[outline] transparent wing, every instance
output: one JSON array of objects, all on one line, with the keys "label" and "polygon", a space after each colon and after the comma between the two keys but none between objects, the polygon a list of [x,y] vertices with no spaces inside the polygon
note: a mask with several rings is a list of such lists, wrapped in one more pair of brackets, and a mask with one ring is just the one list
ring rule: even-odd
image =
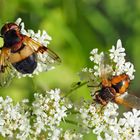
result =
[{"label": "transparent wing", "polygon": [[106,59],[105,54],[103,54],[100,61],[99,65],[100,71],[100,75],[102,79],[108,79],[107,74],[106,67],[106,63],[108,63],[104,60]]},{"label": "transparent wing", "polygon": [[110,60],[108,56],[109,55],[103,54],[102,55],[99,66],[100,70],[100,76],[102,81],[102,85],[107,86],[111,85],[110,84],[110,83],[109,79],[112,73],[112,67],[110,65]]},{"label": "transparent wing", "polygon": [[100,85],[106,85],[104,86],[108,85],[109,82],[108,77],[108,71],[106,71],[107,66],[106,68],[106,66],[108,62],[106,57],[102,52],[99,57],[100,57],[99,64],[98,63],[99,67],[97,72],[99,75],[100,76],[96,76],[94,72],[97,70],[94,71],[93,69],[84,68],[83,71],[82,70],[79,74],[81,78],[81,80],[84,80],[88,82],[87,85],[89,87],[90,91],[94,93],[96,91],[97,91]]},{"label": "transparent wing", "polygon": [[129,94],[126,93],[126,94],[120,96],[115,98],[116,103],[122,104],[128,107],[133,108],[140,109],[140,98],[137,97],[133,95]]},{"label": "transparent wing", "polygon": [[57,54],[47,47],[44,46],[38,42],[29,37],[25,36],[24,35],[24,39],[23,42],[29,47],[30,47],[36,52],[37,56],[37,61],[40,61],[45,64],[58,64],[62,61],[61,60]]},{"label": "transparent wing", "polygon": [[6,65],[8,66],[4,68],[4,72],[0,71],[0,87],[3,87],[7,86],[11,83],[12,79],[14,76],[16,72],[12,67],[13,66],[10,66]]},{"label": "transparent wing", "polygon": [[13,67],[9,61],[8,62],[8,57],[9,53],[8,49],[3,48],[3,49],[0,50],[0,87],[8,86],[11,81],[11,80],[14,76],[15,75],[15,71]]}]

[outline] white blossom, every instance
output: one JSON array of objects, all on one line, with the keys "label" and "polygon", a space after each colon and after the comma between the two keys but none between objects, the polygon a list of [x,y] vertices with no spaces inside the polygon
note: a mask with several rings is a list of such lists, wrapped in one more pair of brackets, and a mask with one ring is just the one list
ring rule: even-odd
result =
[{"label": "white blossom", "polygon": [[104,107],[101,105],[94,102],[92,104],[87,102],[84,102],[83,106],[78,106],[80,107],[75,109],[80,112],[78,119],[79,120],[83,119],[82,120],[83,124],[81,125],[86,132],[90,132],[91,131],[95,134],[97,135],[97,139],[100,140],[122,140],[127,139],[132,140],[136,140],[140,139],[140,111],[135,109],[132,110],[132,113],[131,111],[123,113],[123,117],[121,118],[118,117],[118,110],[117,112],[118,107],[119,106],[114,103],[109,103],[105,106]]},{"label": "white blossom", "polygon": [[[54,63],[56,63],[54,59],[50,57],[49,53],[47,51],[43,53],[39,53],[35,55],[38,55],[36,56],[38,61],[37,62],[37,66],[32,74],[25,74],[19,73],[19,72],[15,70],[13,74],[15,77],[15,73],[18,78],[29,76],[29,77],[33,77],[34,74],[38,74],[37,75],[41,72],[51,70],[55,68],[54,65]],[[42,32],[39,30],[38,31],[36,34],[33,30],[29,29],[31,30],[26,30],[25,27],[24,23],[21,18],[19,18],[14,22],[21,27],[21,31],[20,29],[21,34],[31,37],[32,39],[40,43],[40,44],[46,46],[44,47],[48,47],[48,45],[52,39],[44,29]],[[32,48],[35,50],[36,50],[36,48]],[[32,47],[34,47],[33,45]]]},{"label": "white blossom", "polygon": [[[30,120],[28,118],[28,111],[25,111],[23,107],[18,103],[15,105],[13,103],[12,99],[10,97],[6,97],[5,101],[1,96],[0,109],[0,134],[4,137],[14,137],[14,136],[19,139],[27,139],[28,135],[29,137],[30,129]],[[19,131],[19,133],[16,133],[16,131]]]},{"label": "white blossom", "polygon": [[99,53],[97,52],[99,52],[97,48],[92,50],[90,54],[91,54],[90,59],[94,64],[93,68],[84,68],[81,73],[80,75],[82,80],[83,79],[86,77],[85,81],[86,80],[88,80],[90,81],[94,79],[95,79],[94,81],[100,80],[103,75],[112,76],[119,75],[124,73],[128,75],[131,81],[132,80],[134,79],[134,73],[135,71],[134,66],[131,62],[127,62],[125,59],[126,54],[125,53],[125,48],[122,47],[122,44],[120,38],[117,42],[116,48],[114,45],[111,49],[110,49],[108,54],[103,52]]},{"label": "white blossom", "polygon": [[112,45],[112,49],[109,50],[109,53],[98,53],[98,49],[94,49],[91,51],[91,55],[90,59],[94,64],[92,71],[87,68],[84,68],[81,75],[83,77],[80,79],[88,81],[88,85],[93,99],[92,103],[86,102],[84,102],[81,106],[74,108],[80,113],[78,119],[79,120],[81,119],[83,124],[81,125],[85,131],[85,132],[89,132],[91,131],[95,134],[97,135],[97,139],[100,140],[136,140],[140,139],[140,111],[135,109],[133,109],[131,113],[131,111],[124,113],[122,118],[119,118],[119,114],[117,110],[119,106],[114,102],[110,102],[106,104],[108,105],[103,106],[103,105],[97,102],[95,94],[96,91],[101,90],[102,86],[98,85],[101,84],[102,80],[102,76],[104,76],[108,79],[114,76],[126,73],[129,76],[130,80],[134,79],[134,75],[133,75],[135,71],[134,67],[132,63],[126,61],[125,59],[126,53],[125,55],[125,50],[122,46],[121,40],[118,40],[117,43],[116,47]]},{"label": "white blossom", "polygon": [[[33,107],[33,113],[36,117],[36,119],[34,119],[34,127],[35,131],[34,133],[35,135],[39,135],[43,129],[43,131],[48,131],[49,133],[49,137],[51,137],[55,130],[55,128],[59,126],[61,121],[63,120],[63,118],[67,116],[66,112],[68,108],[67,108],[67,104],[66,104],[64,99],[60,98],[60,90],[58,89],[54,89],[56,90],[52,90],[46,93],[44,97],[42,94],[35,93],[35,100],[32,105]],[[71,107],[69,104],[68,106]]]},{"label": "white blossom", "polygon": [[63,135],[64,140],[82,140],[83,139],[83,135],[81,133],[77,133],[73,131],[68,130],[66,131],[65,132]]},{"label": "white blossom", "polygon": [[100,64],[101,61],[103,57],[103,53],[102,51],[99,55],[98,53],[98,49],[96,49],[98,48],[94,49],[91,51],[91,55],[93,56],[90,56],[90,60],[94,62],[96,64]]},{"label": "white blossom", "polygon": [[125,48],[122,47],[122,44],[120,38],[117,42],[116,49],[115,46],[112,46],[112,49],[109,50],[110,54],[110,59],[115,63],[114,67],[115,65],[115,72],[114,70],[113,75],[119,75],[123,73],[125,73],[129,76],[130,80],[134,79],[134,75],[133,74],[135,71],[133,64],[129,62],[126,62],[125,57],[126,56],[125,52]]},{"label": "white blossom", "polygon": [[59,140],[61,135],[62,131],[61,129],[55,128],[56,129],[52,132],[54,133],[52,134],[50,139],[53,140]]},{"label": "white blossom", "polygon": [[[45,94],[35,93],[34,96],[34,101],[32,102],[32,106],[28,105],[29,101],[26,99],[22,100],[21,102],[14,105],[13,101],[10,97],[6,97],[4,100],[1,96],[0,99],[0,133],[3,137],[7,137],[15,139],[24,140],[38,139],[38,138],[42,137],[43,134],[46,139],[46,140],[50,140],[52,137],[52,140],[56,140],[57,138],[61,137],[63,133],[59,133],[62,131],[59,127],[61,122],[64,121],[64,118],[67,117],[67,110],[73,107],[72,106],[69,102],[67,102],[65,98],[61,98],[60,95],[60,89],[56,89],[54,90],[48,91],[47,90]],[[59,137],[57,136],[60,135]]]},{"label": "white blossom", "polygon": [[69,129],[65,131],[59,128],[56,128],[54,132],[53,133],[52,137],[50,137],[50,140],[82,140],[83,139],[83,135],[82,134],[77,132],[73,130],[69,130]]},{"label": "white blossom", "polygon": [[110,58],[116,63],[121,60],[121,61],[126,59],[124,58],[126,54],[125,53],[125,48],[122,47],[122,44],[120,38],[117,42],[116,49],[115,46],[112,46],[112,49],[108,50],[110,51]]}]

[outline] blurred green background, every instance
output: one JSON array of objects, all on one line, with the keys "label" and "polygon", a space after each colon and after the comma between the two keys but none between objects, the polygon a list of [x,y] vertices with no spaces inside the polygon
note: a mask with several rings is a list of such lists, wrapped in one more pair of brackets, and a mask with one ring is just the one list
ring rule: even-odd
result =
[{"label": "blurred green background", "polygon": [[[130,91],[140,97],[139,93],[140,89],[139,82],[140,84],[140,45],[140,0],[119,0],[115,1],[111,0],[37,0],[39,1],[31,0],[0,0],[0,28],[6,22],[14,22],[18,17],[22,18],[25,24],[25,29],[33,29],[35,32],[39,29],[47,31],[50,36],[52,36],[52,40],[49,46],[55,52],[60,56],[62,60],[62,64],[52,71],[46,72],[41,73],[33,78],[28,77],[20,79],[14,79],[12,83],[9,87],[0,89],[0,94],[4,97],[8,95],[12,97],[16,102],[21,100],[25,98],[33,99],[33,92],[39,92],[53,88],[61,88],[64,94],[69,91],[71,87],[72,83],[79,81],[78,73],[82,68],[87,66],[92,68],[92,64],[89,60],[89,52],[94,48],[98,48],[102,51],[105,50],[110,49],[112,45],[116,45],[117,40],[121,39],[124,47],[125,47],[127,55],[127,60],[133,62],[135,66],[136,71],[135,78],[131,84]],[[90,97],[89,92],[86,87],[82,87],[82,88],[72,93],[70,97],[75,102],[81,98],[89,99]],[[86,135],[83,139],[89,140],[95,137],[92,135]]]}]

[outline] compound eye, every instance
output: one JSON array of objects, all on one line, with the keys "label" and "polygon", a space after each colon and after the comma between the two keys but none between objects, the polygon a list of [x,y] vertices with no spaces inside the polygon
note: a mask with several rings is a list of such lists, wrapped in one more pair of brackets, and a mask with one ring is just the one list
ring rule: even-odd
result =
[{"label": "compound eye", "polygon": [[20,30],[18,25],[14,23],[8,23],[4,25],[1,30],[1,35],[3,36],[7,31],[11,30],[15,30],[19,31]]}]

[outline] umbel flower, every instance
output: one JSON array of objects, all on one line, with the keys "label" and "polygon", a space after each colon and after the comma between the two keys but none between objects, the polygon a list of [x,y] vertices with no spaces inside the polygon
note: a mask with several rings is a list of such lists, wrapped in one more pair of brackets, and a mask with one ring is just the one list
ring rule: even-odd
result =
[{"label": "umbel flower", "polygon": [[[88,68],[84,68],[82,73],[81,74],[81,78],[90,82],[88,82],[93,99],[92,103],[86,102],[83,103],[83,106],[78,107],[74,108],[79,112],[79,116],[78,119],[80,119],[81,118],[83,125],[82,125],[84,129],[87,132],[91,131],[95,134],[97,135],[97,139],[100,140],[123,140],[127,139],[132,140],[136,140],[140,139],[140,111],[135,109],[134,109],[130,112],[123,113],[123,118],[118,118],[119,113],[118,115],[117,109],[120,107],[114,102],[108,102],[104,107],[101,103],[97,102],[95,92],[102,89],[99,89],[103,87],[99,86],[102,81],[102,74],[104,74],[104,76],[109,76],[111,77],[122,74],[126,73],[129,77],[131,81],[134,77],[133,73],[135,72],[133,64],[129,62],[126,62],[125,57],[125,50],[122,46],[121,40],[118,40],[117,43],[116,47],[112,45],[112,49],[109,50],[109,53],[103,53],[105,52],[98,53],[98,49],[93,49],[91,52],[90,60],[94,62],[94,67],[89,69]],[[140,105],[140,99],[137,98],[139,103]],[[125,92],[124,95],[129,93]]]},{"label": "umbel flower", "polygon": [[[25,35],[32,38],[33,39],[46,47],[48,47],[48,44],[50,44],[50,42],[52,39],[47,33],[44,29],[42,32],[42,34],[40,30],[39,29],[37,33],[36,33],[32,30],[31,29],[27,30],[25,30],[25,28],[24,21],[23,23],[21,18],[18,18],[15,22],[16,24],[20,26],[21,30],[20,29],[21,34]],[[27,76],[32,77],[33,75],[34,74],[39,74],[41,72],[50,70],[55,68],[54,65],[51,64],[55,63],[52,61],[55,61],[50,58],[48,53],[47,52],[45,53],[41,54],[43,53],[38,54],[38,56],[37,56],[40,61],[37,62],[37,66],[33,73],[33,74],[22,74],[16,71],[17,76],[18,78]],[[48,63],[46,65],[46,61],[47,59]]]},{"label": "umbel flower", "polygon": [[131,111],[123,113],[123,117],[122,118],[118,118],[118,114],[119,116],[117,109],[118,109],[118,105],[114,103],[111,102],[109,103],[104,107],[102,105],[98,104],[93,104],[86,102],[84,102],[82,107],[76,108],[77,109],[75,110],[79,112],[79,116],[77,116],[78,120],[81,119],[83,124],[81,125],[87,134],[88,133],[92,131],[92,132],[97,135],[97,139],[100,140],[136,140],[140,139],[140,111],[135,109],[134,109]]},{"label": "umbel flower", "polygon": [[38,138],[44,137],[49,140],[53,137],[54,140],[57,140],[59,133],[59,137],[66,137],[68,134],[62,131],[59,127],[60,123],[62,122],[67,115],[67,110],[71,108],[71,104],[67,102],[63,97],[63,100],[60,96],[60,89],[56,89],[54,90],[48,91],[44,94],[35,93],[34,96],[34,100],[31,106],[28,104],[29,102],[28,100],[24,100],[21,102],[14,105],[13,101],[10,97],[6,97],[4,100],[1,96],[0,99],[0,134],[4,137],[8,137],[10,138],[23,140],[26,139],[40,139]]},{"label": "umbel flower", "polygon": [[55,129],[55,130],[51,138],[49,139],[54,140],[82,140],[83,139],[83,135],[80,133],[78,133],[73,130],[68,130],[64,131],[61,129]]},{"label": "umbel flower", "polygon": [[[104,73],[109,73],[113,76],[114,75],[119,75],[124,73],[128,75],[131,81],[132,80],[134,79],[134,75],[133,74],[135,71],[133,64],[129,62],[126,62],[125,57],[126,56],[125,52],[125,48],[122,47],[122,44],[120,38],[117,42],[116,49],[114,45],[109,51],[108,53],[102,53],[104,52],[99,53],[97,48],[92,50],[90,54],[91,54],[90,59],[94,64],[94,67],[92,68],[85,68],[81,71],[88,73],[93,76],[96,80],[97,78],[101,79],[101,73],[104,69]],[[89,78],[91,78],[90,76]]]},{"label": "umbel flower", "polygon": [[60,97],[60,90],[58,89],[54,90],[52,90],[45,95],[45,97],[41,94],[36,93],[35,95],[34,93],[35,100],[32,105],[33,106],[33,110],[32,114],[36,116],[36,119],[34,119],[34,123],[35,133],[33,134],[38,135],[42,132],[40,131],[47,131],[49,137],[52,136],[52,132],[58,127],[62,119],[67,116],[66,112],[68,108],[71,108],[71,105],[65,104],[65,100]]}]

